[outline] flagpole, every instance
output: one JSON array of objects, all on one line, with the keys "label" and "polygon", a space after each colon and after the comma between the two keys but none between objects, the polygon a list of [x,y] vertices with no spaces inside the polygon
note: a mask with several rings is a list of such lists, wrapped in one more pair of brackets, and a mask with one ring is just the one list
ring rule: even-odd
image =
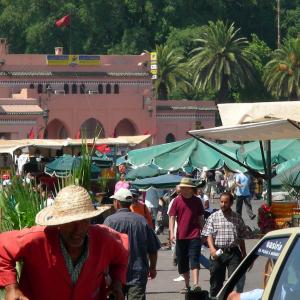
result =
[{"label": "flagpole", "polygon": [[71,28],[72,24],[72,20],[71,9],[69,13],[70,19],[69,34],[69,53],[71,56],[72,52],[72,44],[71,35],[72,31]]}]

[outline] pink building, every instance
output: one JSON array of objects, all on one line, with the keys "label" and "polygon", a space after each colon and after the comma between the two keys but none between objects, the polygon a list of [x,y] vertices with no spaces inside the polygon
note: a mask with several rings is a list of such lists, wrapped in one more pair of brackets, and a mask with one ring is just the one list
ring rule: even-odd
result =
[{"label": "pink building", "polygon": [[102,137],[110,137],[122,135],[137,135],[149,133],[153,135],[153,142],[157,144],[187,138],[186,131],[201,127],[211,127],[215,125],[215,114],[216,108],[214,102],[194,101],[157,101],[153,95],[153,83],[150,72],[150,54],[120,56],[116,55],[63,55],[62,48],[56,48],[56,55],[32,54],[9,54],[6,39],[0,39],[0,138],[11,139],[19,139],[29,137],[41,138],[45,136],[52,138],[78,137],[79,131],[84,130],[89,138],[93,136],[97,127]]}]

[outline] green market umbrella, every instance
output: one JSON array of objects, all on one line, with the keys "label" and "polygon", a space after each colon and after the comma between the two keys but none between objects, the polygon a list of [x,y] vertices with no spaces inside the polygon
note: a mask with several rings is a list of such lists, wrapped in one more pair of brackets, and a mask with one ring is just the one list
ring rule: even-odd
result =
[{"label": "green market umbrella", "polygon": [[283,186],[287,184],[291,186],[292,187],[299,187],[300,185],[300,156],[282,163],[276,166],[276,171],[277,175],[276,176],[272,178],[272,186]]},{"label": "green market umbrella", "polygon": [[150,178],[140,179],[138,179],[134,180],[131,184],[133,187],[138,188],[146,189],[152,186],[158,188],[172,188],[179,184],[181,180],[183,177],[178,175],[168,174]]},{"label": "green market umbrella", "polygon": [[[275,140],[271,141],[271,164],[279,164],[296,157],[299,155],[300,147],[300,141],[297,139],[286,139],[282,140]],[[259,142],[252,142],[242,145],[237,151],[237,156],[239,160],[245,162],[245,164],[252,168],[256,170],[263,170],[264,168],[260,148]]]},{"label": "green market umbrella", "polygon": [[127,173],[126,178],[128,180],[133,180],[137,178],[145,178],[152,177],[165,174],[169,171],[161,169],[157,166],[152,164],[149,165],[146,165],[138,167],[134,167]]},{"label": "green market umbrella", "polygon": [[[62,156],[57,158],[53,161],[45,165],[45,169],[44,172],[49,175],[51,176],[62,177],[66,177],[71,175],[72,171],[73,171],[80,166],[81,158],[82,157],[74,157],[70,155],[64,155]],[[91,169],[92,177],[97,177],[101,170],[98,166],[94,165],[96,164],[91,164]]]},{"label": "green market umbrella", "polygon": [[[223,167],[225,165],[232,170],[238,170],[245,171],[245,169],[236,163],[226,157],[215,150],[193,138],[181,141],[153,146],[141,149],[129,151],[127,155],[127,162],[136,166],[146,165],[151,163],[165,170],[172,171],[181,169],[187,166],[195,168],[201,168],[206,167],[209,169],[215,169]],[[207,142],[220,149],[225,153],[235,158],[236,158],[235,151],[213,142]]]}]

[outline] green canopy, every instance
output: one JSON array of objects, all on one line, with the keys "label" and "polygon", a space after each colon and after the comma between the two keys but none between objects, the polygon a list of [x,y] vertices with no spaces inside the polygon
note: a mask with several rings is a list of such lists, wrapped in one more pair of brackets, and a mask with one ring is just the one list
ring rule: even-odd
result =
[{"label": "green canopy", "polygon": [[[81,158],[82,157],[75,157],[66,154],[62,156],[57,158],[53,161],[45,165],[45,173],[51,176],[62,177],[66,177],[70,175],[71,175],[72,171],[80,166]],[[92,177],[97,177],[100,172],[101,171],[99,167],[94,164],[92,164],[91,169]]]},{"label": "green canopy", "polygon": [[[127,162],[133,165],[138,166],[150,164],[154,164],[163,169],[171,171],[178,170],[187,166],[197,168],[207,167],[209,169],[215,169],[223,167],[225,165],[230,169],[234,171],[237,170],[245,171],[245,169],[238,164],[201,142],[193,138],[181,141],[153,146],[141,149],[133,150],[128,152],[128,157]],[[230,156],[237,159],[235,151],[219,144],[206,141]]]},{"label": "green canopy", "polygon": [[272,179],[272,184],[273,186],[277,186],[284,185],[288,183],[290,186],[294,186],[299,187],[300,185],[300,156],[282,163],[276,166],[276,171],[277,175]]},{"label": "green canopy", "polygon": [[[279,164],[286,161],[296,157],[299,155],[300,147],[300,141],[297,139],[288,139],[284,140],[277,140],[271,141],[271,164]],[[262,159],[261,155],[260,146],[259,142],[252,142],[242,145],[237,151],[237,156],[239,160],[245,162],[245,164],[252,168],[256,170],[263,170],[264,168]]]},{"label": "green canopy", "polygon": [[134,180],[137,178],[141,179],[144,178],[152,177],[165,174],[169,171],[161,169],[157,166],[152,164],[149,165],[146,165],[133,168],[126,174],[126,179],[129,180]]}]

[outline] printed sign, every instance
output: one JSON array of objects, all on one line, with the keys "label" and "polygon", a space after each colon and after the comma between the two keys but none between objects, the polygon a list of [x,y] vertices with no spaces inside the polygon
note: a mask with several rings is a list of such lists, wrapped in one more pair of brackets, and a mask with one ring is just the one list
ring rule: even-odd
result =
[{"label": "printed sign", "polygon": [[261,256],[265,256],[273,259],[277,259],[282,251],[288,239],[289,238],[276,238],[274,239],[269,239],[263,242],[259,247],[256,252],[257,255]]},{"label": "printed sign", "polygon": [[47,55],[47,64],[53,66],[79,65],[90,66],[100,65],[100,56],[98,55]]}]

